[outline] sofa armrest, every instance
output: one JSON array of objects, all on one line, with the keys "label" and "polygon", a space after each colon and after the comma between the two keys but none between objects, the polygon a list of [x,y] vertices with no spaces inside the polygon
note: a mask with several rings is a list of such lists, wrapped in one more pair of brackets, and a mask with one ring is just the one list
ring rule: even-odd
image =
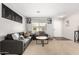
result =
[{"label": "sofa armrest", "polygon": [[14,40],[3,40],[1,43],[1,50],[2,50],[9,53],[16,54],[22,54],[24,50],[24,43],[22,41]]},{"label": "sofa armrest", "polygon": [[1,52],[1,41],[0,43],[0,54]]}]

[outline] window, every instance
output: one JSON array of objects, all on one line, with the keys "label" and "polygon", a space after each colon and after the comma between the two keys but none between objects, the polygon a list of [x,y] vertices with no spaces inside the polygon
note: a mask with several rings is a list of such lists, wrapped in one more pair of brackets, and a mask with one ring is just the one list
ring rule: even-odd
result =
[{"label": "window", "polygon": [[32,23],[32,32],[44,31],[46,26],[46,23]]}]

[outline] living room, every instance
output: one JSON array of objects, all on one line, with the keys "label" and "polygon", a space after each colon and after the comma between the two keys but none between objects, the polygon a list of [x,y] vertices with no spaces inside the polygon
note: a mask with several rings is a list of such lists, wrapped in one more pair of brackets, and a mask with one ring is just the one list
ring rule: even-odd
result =
[{"label": "living room", "polygon": [[[74,43],[74,32],[79,30],[79,26],[78,22],[79,16],[79,4],[77,3],[0,3],[0,17],[1,15],[0,22],[0,43],[1,41],[3,45],[2,52],[0,53],[5,54],[19,54],[23,55],[21,54],[27,55],[33,54],[40,55],[38,54],[42,55],[40,54],[46,55],[63,54],[79,54],[78,45],[78,39],[76,43]],[[36,40],[33,39],[35,35],[39,37],[39,35],[41,36],[42,35],[48,38],[48,44],[36,44]],[[24,38],[24,39],[26,38],[27,40],[22,40],[23,41],[26,43],[28,40],[28,43],[27,43],[25,48],[23,45],[22,47],[23,43],[18,41],[18,40],[12,40],[17,38],[15,38],[15,35],[18,36],[18,34],[21,35],[23,35],[22,39]],[[37,34],[39,34],[36,32],[42,33],[42,34],[36,35]],[[12,34],[12,37],[11,37],[8,34]],[[68,48],[68,50],[65,50],[65,48]],[[15,49],[11,51],[10,51],[11,49]],[[70,48],[74,48],[75,49],[70,49]],[[8,36],[10,37],[11,38],[8,38]],[[51,48],[52,43],[53,45]],[[10,39],[12,38],[13,36],[13,39]],[[37,41],[40,42],[40,41],[41,40]],[[16,41],[18,42],[16,43],[15,43]],[[43,42],[44,43],[42,40],[41,43]],[[52,48],[55,47],[55,49]],[[63,48],[63,49],[60,48],[64,47]],[[45,32],[42,32],[43,31]],[[76,46],[73,46],[74,45]],[[18,48],[15,48],[16,47]],[[7,52],[8,51],[10,52]],[[19,52],[16,52],[17,51]],[[72,52],[73,51],[75,52]]]}]

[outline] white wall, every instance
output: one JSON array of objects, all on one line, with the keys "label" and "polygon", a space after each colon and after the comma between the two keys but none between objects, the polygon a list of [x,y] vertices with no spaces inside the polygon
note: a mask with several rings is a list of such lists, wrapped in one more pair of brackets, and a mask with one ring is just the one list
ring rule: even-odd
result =
[{"label": "white wall", "polygon": [[47,28],[46,33],[50,35],[52,38],[54,35],[54,19],[52,17],[52,24],[47,24]]},{"label": "white wall", "polygon": [[54,22],[54,37],[63,37],[63,31],[62,33],[63,29],[63,25],[62,27],[63,23],[63,20],[59,19],[55,19]]},{"label": "white wall", "polygon": [[[20,23],[6,19],[1,17],[1,7],[2,9],[1,4],[0,2],[0,37],[5,36],[7,34],[17,32],[21,32],[25,31],[25,18],[22,16],[24,15],[22,15],[14,9],[13,10],[17,12],[15,13],[17,13],[23,17],[23,23]],[[5,4],[10,7],[11,7],[12,10],[12,6],[9,4]],[[3,40],[1,37],[0,40]]]},{"label": "white wall", "polygon": [[[75,13],[77,14],[72,15],[66,19],[65,19],[63,24],[64,24],[63,28],[64,27],[63,35],[65,35],[63,36],[69,39],[74,40],[74,31],[78,29],[79,25],[79,13]],[[69,26],[66,25],[66,21],[69,20]]]},{"label": "white wall", "polygon": [[26,24],[27,27],[27,31],[32,31],[32,24]]},{"label": "white wall", "polygon": [[52,38],[53,35],[53,31],[54,33],[53,28],[53,24],[47,24],[47,28],[46,33],[50,35]]}]

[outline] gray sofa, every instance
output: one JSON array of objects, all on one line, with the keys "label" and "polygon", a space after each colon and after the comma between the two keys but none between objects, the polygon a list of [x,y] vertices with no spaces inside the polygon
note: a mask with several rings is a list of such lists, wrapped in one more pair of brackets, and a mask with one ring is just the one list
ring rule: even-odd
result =
[{"label": "gray sofa", "polygon": [[0,42],[1,46],[1,51],[2,53],[0,54],[19,54],[19,55],[23,54],[23,53],[28,46],[32,39],[31,40],[31,36],[29,36],[25,38],[22,36],[20,37],[19,33],[18,35],[12,34],[7,35],[10,37],[6,37],[5,40],[4,40]]}]

